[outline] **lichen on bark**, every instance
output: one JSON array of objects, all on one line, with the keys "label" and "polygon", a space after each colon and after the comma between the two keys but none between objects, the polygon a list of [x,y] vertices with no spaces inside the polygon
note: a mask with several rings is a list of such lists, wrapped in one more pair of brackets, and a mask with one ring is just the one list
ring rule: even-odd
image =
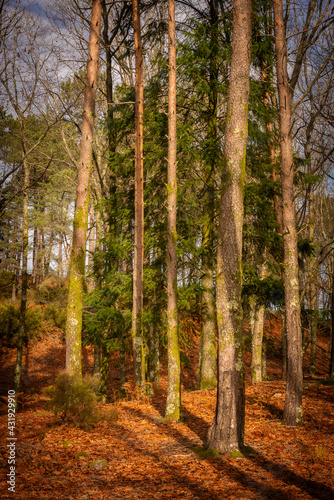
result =
[{"label": "lichen on bark", "polygon": [[78,173],[75,212],[73,227],[73,237],[71,254],[69,284],[69,293],[67,309],[66,334],[66,370],[71,374],[81,377],[81,337],[83,302],[83,296],[86,290],[85,277],[85,262],[86,236],[88,221],[89,191],[91,163],[92,142],[93,136],[96,83],[98,68],[99,51],[102,5],[101,0],[93,0],[89,40],[85,93],[80,148],[80,157],[77,168]]},{"label": "lichen on bark", "polygon": [[243,185],[245,177],[245,160],[247,133],[247,108],[249,93],[250,51],[252,6],[250,0],[234,0],[233,7],[232,47],[230,79],[228,95],[228,118],[226,127],[224,151],[224,169],[222,178],[217,257],[217,286],[216,301],[218,332],[218,381],[216,413],[208,436],[209,448],[225,452],[242,450],[244,439],[244,416],[245,410],[243,350],[241,290],[242,270],[241,262],[242,254],[243,195]]}]

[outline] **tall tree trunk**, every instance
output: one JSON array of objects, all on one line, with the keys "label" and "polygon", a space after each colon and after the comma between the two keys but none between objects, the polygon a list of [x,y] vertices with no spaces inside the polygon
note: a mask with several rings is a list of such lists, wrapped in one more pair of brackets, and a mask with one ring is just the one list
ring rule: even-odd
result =
[{"label": "tall tree trunk", "polygon": [[169,80],[168,103],[168,172],[167,195],[167,298],[167,327],[168,349],[168,381],[167,398],[165,418],[171,420],[179,420],[181,411],[180,355],[178,333],[177,285],[177,258],[176,249],[177,237],[176,226],[177,204],[177,185],[176,181],[177,163],[176,115],[176,57],[175,34],[175,0],[168,0],[168,7],[169,58]]},{"label": "tall tree trunk", "polygon": [[207,133],[208,161],[205,172],[206,190],[204,203],[203,248],[203,268],[202,289],[203,287],[201,310],[202,308],[202,318],[200,348],[198,385],[199,389],[206,389],[215,387],[217,383],[216,376],[216,321],[214,288],[213,269],[214,262],[213,255],[214,223],[214,183],[217,159],[217,110],[218,94],[217,90],[218,78],[218,14],[216,0],[210,0],[210,21],[211,25],[210,48],[209,112]]},{"label": "tall tree trunk", "polygon": [[[252,298],[251,303],[251,322],[252,344],[251,378],[252,383],[258,383],[263,380],[262,367],[263,341],[265,313],[265,304],[257,302],[256,298]],[[267,266],[265,261],[259,268],[259,274],[261,279],[264,279],[267,273]],[[264,257],[266,260],[266,252]]]},{"label": "tall tree trunk", "polygon": [[26,332],[26,308],[27,300],[28,278],[28,239],[29,227],[28,210],[29,188],[29,166],[25,157],[25,149],[24,144],[22,145],[23,151],[23,167],[24,177],[23,186],[24,190],[23,195],[22,220],[22,281],[21,292],[20,315],[20,323],[17,341],[17,353],[14,376],[14,389],[17,394],[20,387],[22,368],[22,360],[24,339]]},{"label": "tall tree trunk", "polygon": [[281,378],[282,380],[286,380],[287,370],[287,337],[286,318],[285,309],[284,307],[284,312],[281,312],[282,326],[282,335],[281,339],[282,351],[282,369]]},{"label": "tall tree trunk", "polygon": [[66,370],[71,374],[75,374],[81,377],[81,338],[83,303],[83,296],[85,288],[85,264],[86,236],[88,220],[90,174],[95,106],[95,98],[97,82],[101,18],[101,0],[93,0],[88,52],[87,70],[82,127],[82,133],[80,147],[80,157],[78,165],[78,180],[76,196],[76,204],[73,231],[73,238],[71,255],[66,330]]},{"label": "tall tree trunk", "polygon": [[[102,228],[101,214],[99,210],[96,210],[95,215],[96,228],[95,231],[96,234],[95,239],[95,255],[93,261],[94,268],[93,270],[94,274],[95,286],[101,289],[101,270],[97,264],[96,266],[96,258],[101,250]],[[93,373],[95,377],[101,377],[101,338],[94,343],[94,362]]]},{"label": "tall tree trunk", "polygon": [[217,297],[216,301],[218,332],[218,380],[216,412],[213,423],[209,431],[209,448],[217,449],[223,452],[238,450],[244,446],[244,421],[245,407],[241,293],[242,277],[242,237],[243,215],[243,197],[245,173],[249,87],[252,4],[250,0],[234,0],[233,8],[232,49],[224,154],[225,163],[223,172],[219,222],[217,262]]},{"label": "tall tree trunk", "polygon": [[135,51],[135,65],[136,69],[135,100],[135,222],[134,245],[133,295],[132,326],[133,353],[134,365],[134,380],[137,385],[143,386],[145,382],[145,360],[142,325],[143,307],[143,265],[144,243],[144,225],[143,170],[143,58],[141,36],[141,29],[139,5],[139,0],[132,0],[133,12],[133,20]]},{"label": "tall tree trunk", "polygon": [[107,397],[107,383],[109,370],[110,352],[110,351],[106,344],[105,339],[107,335],[107,332],[104,332],[104,341],[102,341],[101,352],[101,370],[100,368],[101,373],[100,396],[102,402],[105,402]]},{"label": "tall tree trunk", "polygon": [[63,282],[63,267],[62,248],[62,235],[60,232],[59,236],[58,249],[58,275],[60,279],[60,286],[62,286]]},{"label": "tall tree trunk", "polygon": [[148,341],[149,339],[148,346],[149,350],[148,359],[148,371],[147,369],[148,377],[148,383],[159,385],[159,333],[158,328],[156,323],[156,319],[160,313],[155,308],[155,318],[154,322],[150,325],[149,330]]},{"label": "tall tree trunk", "polygon": [[[334,379],[334,273],[333,271],[332,277],[332,281],[331,300],[331,338],[330,353],[331,351],[330,358],[330,371],[329,375],[330,379]],[[334,261],[333,263],[333,269],[334,267]]]},{"label": "tall tree trunk", "polygon": [[264,316],[265,318],[265,308],[264,304],[257,304],[254,298],[251,305],[251,322],[252,344],[252,350],[251,373],[251,379],[252,383],[258,383],[262,381],[262,364],[263,342]]},{"label": "tall tree trunk", "polygon": [[33,238],[33,257],[32,255],[33,266],[31,278],[31,283],[33,284],[37,284],[38,282],[37,274],[38,258],[38,254],[39,232],[37,227],[34,227]]},{"label": "tall tree trunk", "polygon": [[94,274],[94,255],[96,247],[96,236],[95,213],[93,204],[91,202],[89,210],[89,221],[90,231],[88,245],[88,267],[89,271],[88,290],[89,293],[95,289],[96,285],[96,280]]},{"label": "tall tree trunk", "polygon": [[[312,253],[307,259],[308,283],[308,296],[309,322],[311,348],[310,353],[310,366],[309,368],[311,376],[315,374],[316,370],[317,346],[317,326],[318,321],[317,308],[316,277],[315,258]],[[315,208],[314,203],[314,188],[312,184],[309,185],[309,200],[308,223],[308,236],[310,244],[314,245]],[[311,115],[311,119],[306,130],[305,158],[309,161],[308,166],[309,173],[312,174],[311,157],[311,143],[312,133],[316,119],[313,113]]]},{"label": "tall tree trunk", "polygon": [[293,152],[291,130],[291,97],[287,69],[287,52],[282,0],[273,0],[276,62],[279,104],[281,162],[281,175],[283,210],[284,273],[285,302],[287,337],[287,381],[284,418],[285,424],[295,426],[301,424],[303,419],[302,402],[302,385],[303,381],[302,366],[302,355],[298,271],[297,238],[295,223],[294,196],[294,185]]}]

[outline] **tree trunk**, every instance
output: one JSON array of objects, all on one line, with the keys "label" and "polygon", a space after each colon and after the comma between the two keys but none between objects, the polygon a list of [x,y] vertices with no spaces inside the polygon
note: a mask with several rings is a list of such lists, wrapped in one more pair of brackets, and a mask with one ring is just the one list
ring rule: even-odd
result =
[{"label": "tree trunk", "polygon": [[[315,374],[316,370],[317,346],[317,316],[317,305],[316,282],[316,275],[315,258],[312,253],[307,259],[308,271],[308,301],[310,337],[311,346],[310,355],[310,365],[309,370],[311,376]],[[315,210],[314,201],[314,188],[312,184],[310,184],[309,188],[308,235],[309,241],[312,246],[314,243]],[[309,173],[312,174],[311,159],[311,139],[315,121],[315,115],[312,115],[311,119],[306,130],[305,158],[309,161],[308,166]]]},{"label": "tree trunk", "polygon": [[58,275],[60,279],[60,286],[64,285],[63,284],[63,267],[62,248],[62,234],[59,234],[58,251]]},{"label": "tree trunk", "polygon": [[[105,341],[102,341],[102,345],[101,352],[102,356],[101,363],[101,380],[100,389],[101,401],[105,403],[107,396],[107,384],[109,368],[110,353],[109,349],[106,345]],[[106,338],[107,334],[105,331],[105,336]]]},{"label": "tree trunk", "polygon": [[198,385],[198,389],[207,389],[215,387],[217,383],[216,376],[216,321],[213,270],[214,261],[213,256],[214,222],[214,183],[217,159],[217,110],[218,94],[217,90],[218,76],[218,15],[216,1],[210,0],[210,20],[211,26],[210,49],[210,69],[209,92],[209,114],[207,128],[207,149],[206,156],[208,160],[205,171],[206,190],[204,204],[203,243],[202,241],[203,255],[202,302],[201,306],[202,317],[199,364]]},{"label": "tree trunk", "polygon": [[96,280],[94,274],[94,255],[96,247],[96,237],[95,212],[94,207],[91,202],[89,210],[89,224],[90,228],[88,246],[88,270],[89,274],[88,287],[88,292],[91,293],[95,289],[96,285]]},{"label": "tree trunk", "polygon": [[135,51],[136,80],[135,89],[135,199],[135,222],[134,245],[133,295],[132,328],[134,371],[134,380],[137,385],[144,386],[145,382],[145,356],[144,351],[142,326],[143,304],[143,265],[144,243],[144,225],[143,170],[143,60],[141,36],[141,28],[139,6],[139,0],[132,0],[133,12],[133,20]]},{"label": "tree trunk", "polygon": [[282,321],[282,335],[281,339],[282,351],[282,371],[281,376],[282,380],[286,380],[287,370],[287,335],[286,320],[285,309],[284,311],[281,315]]},{"label": "tree trunk", "polygon": [[124,385],[126,382],[126,351],[125,336],[123,335],[121,339],[120,346],[120,390],[122,394],[124,391]]},{"label": "tree trunk", "polygon": [[24,339],[26,332],[26,308],[27,300],[28,278],[28,240],[29,226],[28,209],[29,187],[29,166],[25,157],[25,148],[23,143],[23,166],[24,178],[23,185],[24,189],[23,196],[22,219],[22,281],[21,292],[20,315],[20,323],[17,341],[17,353],[14,377],[14,389],[17,394],[19,392],[21,379],[22,367],[22,360]]},{"label": "tree trunk", "polygon": [[234,0],[233,7],[232,50],[224,154],[224,167],[222,181],[217,254],[217,297],[216,301],[218,333],[218,380],[216,412],[213,423],[209,431],[209,447],[224,452],[242,449],[244,441],[244,423],[245,407],[241,293],[242,277],[242,238],[243,216],[243,197],[245,173],[249,87],[252,4],[250,0]]},{"label": "tree trunk", "polygon": [[[95,230],[95,255],[93,261],[94,285],[101,289],[101,271],[98,265],[96,265],[96,255],[98,255],[101,249],[102,229],[101,213],[98,209],[95,213],[95,221],[96,225]],[[93,373],[95,377],[101,377],[101,343],[102,337],[94,343],[94,362]]]},{"label": "tree trunk", "polygon": [[295,223],[294,198],[294,185],[293,152],[291,130],[291,97],[287,69],[287,55],[285,29],[283,14],[283,0],[273,0],[276,62],[279,104],[281,162],[281,175],[283,210],[284,273],[285,302],[287,337],[287,381],[284,418],[285,424],[294,426],[300,425],[303,419],[302,402],[302,386],[303,382],[302,365],[302,346],[300,318],[299,286],[298,275],[297,237]]},{"label": "tree trunk", "polygon": [[253,298],[251,305],[251,323],[252,345],[251,377],[252,383],[258,383],[262,381],[262,363],[263,341],[264,318],[265,316],[265,308],[264,304],[257,304]]},{"label": "tree trunk", "polygon": [[148,368],[147,372],[148,376],[148,381],[152,384],[159,385],[159,334],[156,322],[154,322],[149,326],[148,343],[149,352],[148,357]]},{"label": "tree trunk", "polygon": [[71,374],[75,374],[81,377],[81,338],[83,303],[83,296],[85,288],[85,268],[86,236],[88,219],[90,174],[95,105],[95,98],[97,82],[101,18],[101,0],[92,0],[92,14],[90,28],[86,82],[84,98],[84,106],[82,126],[82,133],[80,147],[80,157],[78,165],[78,180],[76,196],[76,204],[73,229],[73,238],[71,255],[66,330],[66,370]]},{"label": "tree trunk", "polygon": [[267,349],[265,339],[263,336],[262,345],[262,352],[261,365],[262,377],[262,381],[269,380],[267,370]]},{"label": "tree trunk", "polygon": [[[330,358],[330,371],[329,375],[330,379],[334,379],[334,274],[333,272],[332,278],[332,282],[331,301],[331,340],[330,353],[331,351]],[[334,266],[334,261],[333,263],[333,268]]]},{"label": "tree trunk", "polygon": [[167,328],[168,350],[168,381],[167,398],[165,418],[169,420],[179,420],[181,412],[180,355],[179,347],[178,330],[177,289],[177,258],[176,249],[177,237],[176,226],[177,204],[177,184],[176,180],[177,166],[176,110],[176,57],[175,34],[175,0],[168,0],[168,7],[169,58],[169,80],[168,103],[168,172],[167,195],[167,298]]}]

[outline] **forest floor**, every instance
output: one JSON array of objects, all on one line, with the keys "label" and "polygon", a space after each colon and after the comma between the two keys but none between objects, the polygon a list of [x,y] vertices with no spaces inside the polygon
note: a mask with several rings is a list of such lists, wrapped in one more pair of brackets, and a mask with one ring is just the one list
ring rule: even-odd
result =
[{"label": "forest floor", "polygon": [[[56,375],[65,367],[65,347],[60,330],[51,331],[29,349],[29,373],[25,370],[23,391],[18,397],[20,410],[16,417],[15,440],[15,494],[8,491],[8,464],[7,393],[11,386],[16,350],[2,348],[0,375],[1,385],[0,426],[0,498],[5,499],[27,500],[47,499],[70,500],[106,499],[131,500],[203,499],[211,500],[234,499],[334,499],[334,388],[326,380],[329,362],[328,349],[329,337],[320,333],[318,347],[318,361],[316,377],[305,377],[303,395],[304,425],[296,429],[281,424],[284,405],[285,383],[280,380],[279,337],[280,324],[272,320],[266,323],[266,334],[268,341],[268,372],[270,380],[256,385],[251,385],[249,371],[250,354],[246,352],[246,418],[245,441],[251,449],[245,456],[233,457],[229,454],[206,458],[196,453],[196,447],[205,446],[207,433],[215,412],[216,390],[196,391],[196,344],[186,351],[191,365],[183,369],[182,382],[182,401],[183,421],[179,423],[165,423],[163,419],[166,396],[166,365],[162,362],[160,387],[152,397],[138,396],[129,382],[127,399],[117,399],[119,376],[119,361],[116,352],[111,358],[108,391],[111,403],[99,404],[101,412],[109,416],[87,432],[57,420],[48,410],[48,402],[44,389],[54,382]],[[83,365],[86,372],[92,371],[92,353],[90,348],[83,348]],[[128,373],[131,374],[131,360],[128,359]],[[305,375],[308,360],[305,356]]]}]

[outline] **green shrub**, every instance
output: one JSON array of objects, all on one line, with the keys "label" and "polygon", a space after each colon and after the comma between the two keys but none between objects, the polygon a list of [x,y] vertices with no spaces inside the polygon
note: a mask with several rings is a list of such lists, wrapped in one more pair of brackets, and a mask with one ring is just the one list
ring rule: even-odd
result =
[{"label": "green shrub", "polygon": [[14,282],[15,276],[12,272],[6,270],[2,270],[1,272],[0,270],[0,296],[3,297],[7,297],[7,298],[11,297],[12,291],[12,287]]},{"label": "green shrub", "polygon": [[20,312],[18,308],[11,304],[7,305],[0,304],[0,339],[3,345],[10,346],[14,347],[15,343],[14,337],[18,332],[20,324]]},{"label": "green shrub", "polygon": [[29,340],[34,338],[38,336],[41,332],[43,324],[43,317],[41,307],[37,306],[27,308],[26,313],[26,335]]},{"label": "green shrub", "polygon": [[43,313],[44,319],[53,325],[63,330],[65,330],[66,322],[66,309],[58,309],[57,305],[51,304],[47,306],[44,309]]},{"label": "green shrub", "polygon": [[79,377],[63,372],[58,375],[54,386],[48,388],[47,393],[50,398],[50,406],[56,417],[60,416],[63,421],[71,421],[74,425],[84,429],[88,429],[93,425],[97,423],[99,419],[99,414],[96,401],[96,393],[98,389],[98,382],[93,376],[88,376],[81,379]]},{"label": "green shrub", "polygon": [[[6,345],[10,347],[15,347],[16,343],[16,337],[18,333],[20,324],[20,308],[11,304],[5,305],[0,305],[0,339],[3,345]],[[41,307],[37,306],[27,308],[26,313],[26,333],[25,340],[30,340],[37,337],[41,333],[43,322]]]},{"label": "green shrub", "polygon": [[63,286],[59,286],[57,277],[50,277],[42,282],[36,289],[35,294],[35,299],[37,303],[42,304],[48,304],[53,303],[60,309],[66,308],[67,301],[68,297],[68,287]]}]

